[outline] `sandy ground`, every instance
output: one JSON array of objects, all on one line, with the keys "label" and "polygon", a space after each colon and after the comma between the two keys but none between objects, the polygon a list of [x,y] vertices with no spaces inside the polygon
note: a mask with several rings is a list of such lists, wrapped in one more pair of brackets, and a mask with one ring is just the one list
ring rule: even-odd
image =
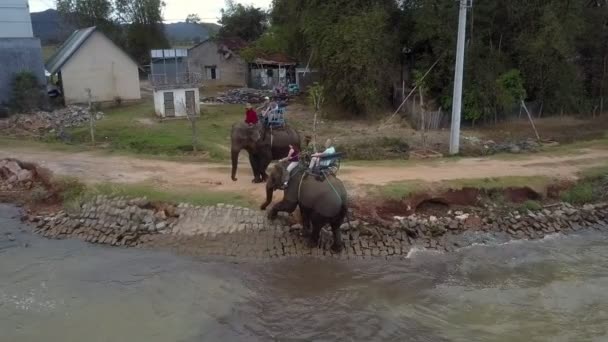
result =
[{"label": "sandy ground", "polygon": [[[263,185],[251,183],[252,176],[248,163],[240,163],[236,183],[230,179],[230,169],[228,164],[190,163],[143,159],[125,156],[110,156],[89,152],[77,153],[37,150],[28,148],[0,147],[0,158],[12,157],[25,161],[36,162],[60,175],[75,176],[87,182],[141,183],[148,182],[161,188],[182,189],[204,188],[209,190],[239,192],[255,198],[263,198],[264,193]],[[454,179],[488,178],[510,176],[548,176],[558,178],[576,178],[576,173],[586,168],[602,164],[608,161],[608,150],[596,149],[583,149],[576,154],[556,156],[532,156],[515,160],[501,160],[485,158],[472,158],[421,163],[407,166],[349,166],[347,161],[343,162],[340,176],[351,188],[354,193],[363,185],[381,185],[396,181],[417,180],[432,182]]]}]

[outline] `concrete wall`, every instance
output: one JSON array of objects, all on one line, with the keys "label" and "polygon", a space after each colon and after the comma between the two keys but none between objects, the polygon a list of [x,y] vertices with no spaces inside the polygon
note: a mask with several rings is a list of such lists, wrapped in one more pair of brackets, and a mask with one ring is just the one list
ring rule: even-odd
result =
[{"label": "concrete wall", "polygon": [[183,117],[187,116],[187,114],[185,105],[186,101],[186,91],[194,91],[195,95],[195,111],[197,114],[200,113],[200,96],[198,88],[186,88],[182,89],[174,89],[158,90],[154,91],[154,99],[155,111],[156,115],[163,118],[167,116],[165,115],[164,96],[164,92],[173,92],[174,105],[175,109],[175,117]]},{"label": "concrete wall", "polygon": [[94,102],[100,102],[113,101],[118,96],[125,100],[136,100],[141,98],[138,68],[136,63],[123,51],[104,35],[95,31],[92,36],[83,44],[61,69],[65,100],[66,104],[81,103],[86,103],[88,99],[85,89],[90,87]]},{"label": "concrete wall", "polygon": [[[248,78],[248,64],[241,58],[233,53],[228,59],[218,53],[218,46],[215,42],[207,41],[189,50],[189,62],[190,72],[199,73],[203,75],[203,85],[219,85],[246,86]],[[218,79],[212,80],[207,78],[205,66],[216,66],[216,70],[218,75]]]},{"label": "concrete wall", "polygon": [[33,32],[29,10],[28,0],[0,0],[0,38],[33,38]]},{"label": "concrete wall", "polygon": [[36,38],[0,38],[0,104],[9,101],[12,88],[12,84],[15,74],[21,71],[28,70],[37,76],[41,85],[45,84],[44,68],[40,40]]}]

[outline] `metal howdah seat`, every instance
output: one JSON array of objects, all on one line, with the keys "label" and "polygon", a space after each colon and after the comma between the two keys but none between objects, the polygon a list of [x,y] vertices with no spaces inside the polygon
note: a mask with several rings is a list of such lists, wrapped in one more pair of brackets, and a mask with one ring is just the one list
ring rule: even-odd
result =
[{"label": "metal howdah seat", "polygon": [[285,107],[277,107],[279,108],[273,110],[269,112],[268,117],[268,125],[273,128],[278,127],[283,127],[285,124],[284,113],[285,115]]},{"label": "metal howdah seat", "polygon": [[[335,175],[337,174],[340,168],[341,160],[345,155],[345,153],[343,152],[340,152],[329,155],[320,157],[320,161],[319,170],[321,172],[329,171],[331,173]],[[330,162],[326,165],[321,165],[321,163],[326,162],[328,161]]]}]

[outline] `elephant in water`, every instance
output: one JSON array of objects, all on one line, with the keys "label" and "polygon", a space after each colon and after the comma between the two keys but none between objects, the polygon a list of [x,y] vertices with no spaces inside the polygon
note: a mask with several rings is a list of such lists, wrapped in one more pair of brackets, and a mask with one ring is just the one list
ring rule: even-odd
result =
[{"label": "elephant in water", "polygon": [[261,124],[250,126],[243,122],[233,124],[231,132],[231,160],[232,164],[231,177],[233,181],[237,180],[236,176],[239,152],[243,149],[247,151],[254,178],[252,182],[257,183],[261,183],[267,179],[266,169],[272,160],[277,160],[285,157],[288,153],[290,144],[300,148],[300,137],[298,131],[288,126],[274,129],[264,128]]},{"label": "elephant in water", "polygon": [[[284,192],[283,200],[275,204],[268,213],[269,219],[274,219],[280,211],[292,213],[299,204],[304,232],[311,231],[311,246],[318,246],[321,229],[327,224],[331,226],[334,238],[332,249],[336,252],[340,252],[344,246],[341,237],[340,228],[347,214],[347,194],[343,183],[333,175],[328,174],[320,179],[308,173],[305,165],[300,164],[292,173],[287,187]],[[285,166],[278,162],[271,170],[266,184],[267,200],[260,206],[263,211],[272,201],[274,191],[281,188],[283,184],[283,176],[286,171]]]}]

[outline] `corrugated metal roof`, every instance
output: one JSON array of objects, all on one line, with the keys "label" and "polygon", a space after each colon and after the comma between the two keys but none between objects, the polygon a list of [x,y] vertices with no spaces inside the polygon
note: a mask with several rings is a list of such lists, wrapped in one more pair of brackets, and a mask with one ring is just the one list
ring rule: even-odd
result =
[{"label": "corrugated metal roof", "polygon": [[88,27],[90,28],[81,29],[74,31],[70,36],[60,47],[53,55],[46,64],[46,69],[52,74],[57,73],[61,68],[69,59],[79,48],[92,34],[96,29],[96,27]]}]

